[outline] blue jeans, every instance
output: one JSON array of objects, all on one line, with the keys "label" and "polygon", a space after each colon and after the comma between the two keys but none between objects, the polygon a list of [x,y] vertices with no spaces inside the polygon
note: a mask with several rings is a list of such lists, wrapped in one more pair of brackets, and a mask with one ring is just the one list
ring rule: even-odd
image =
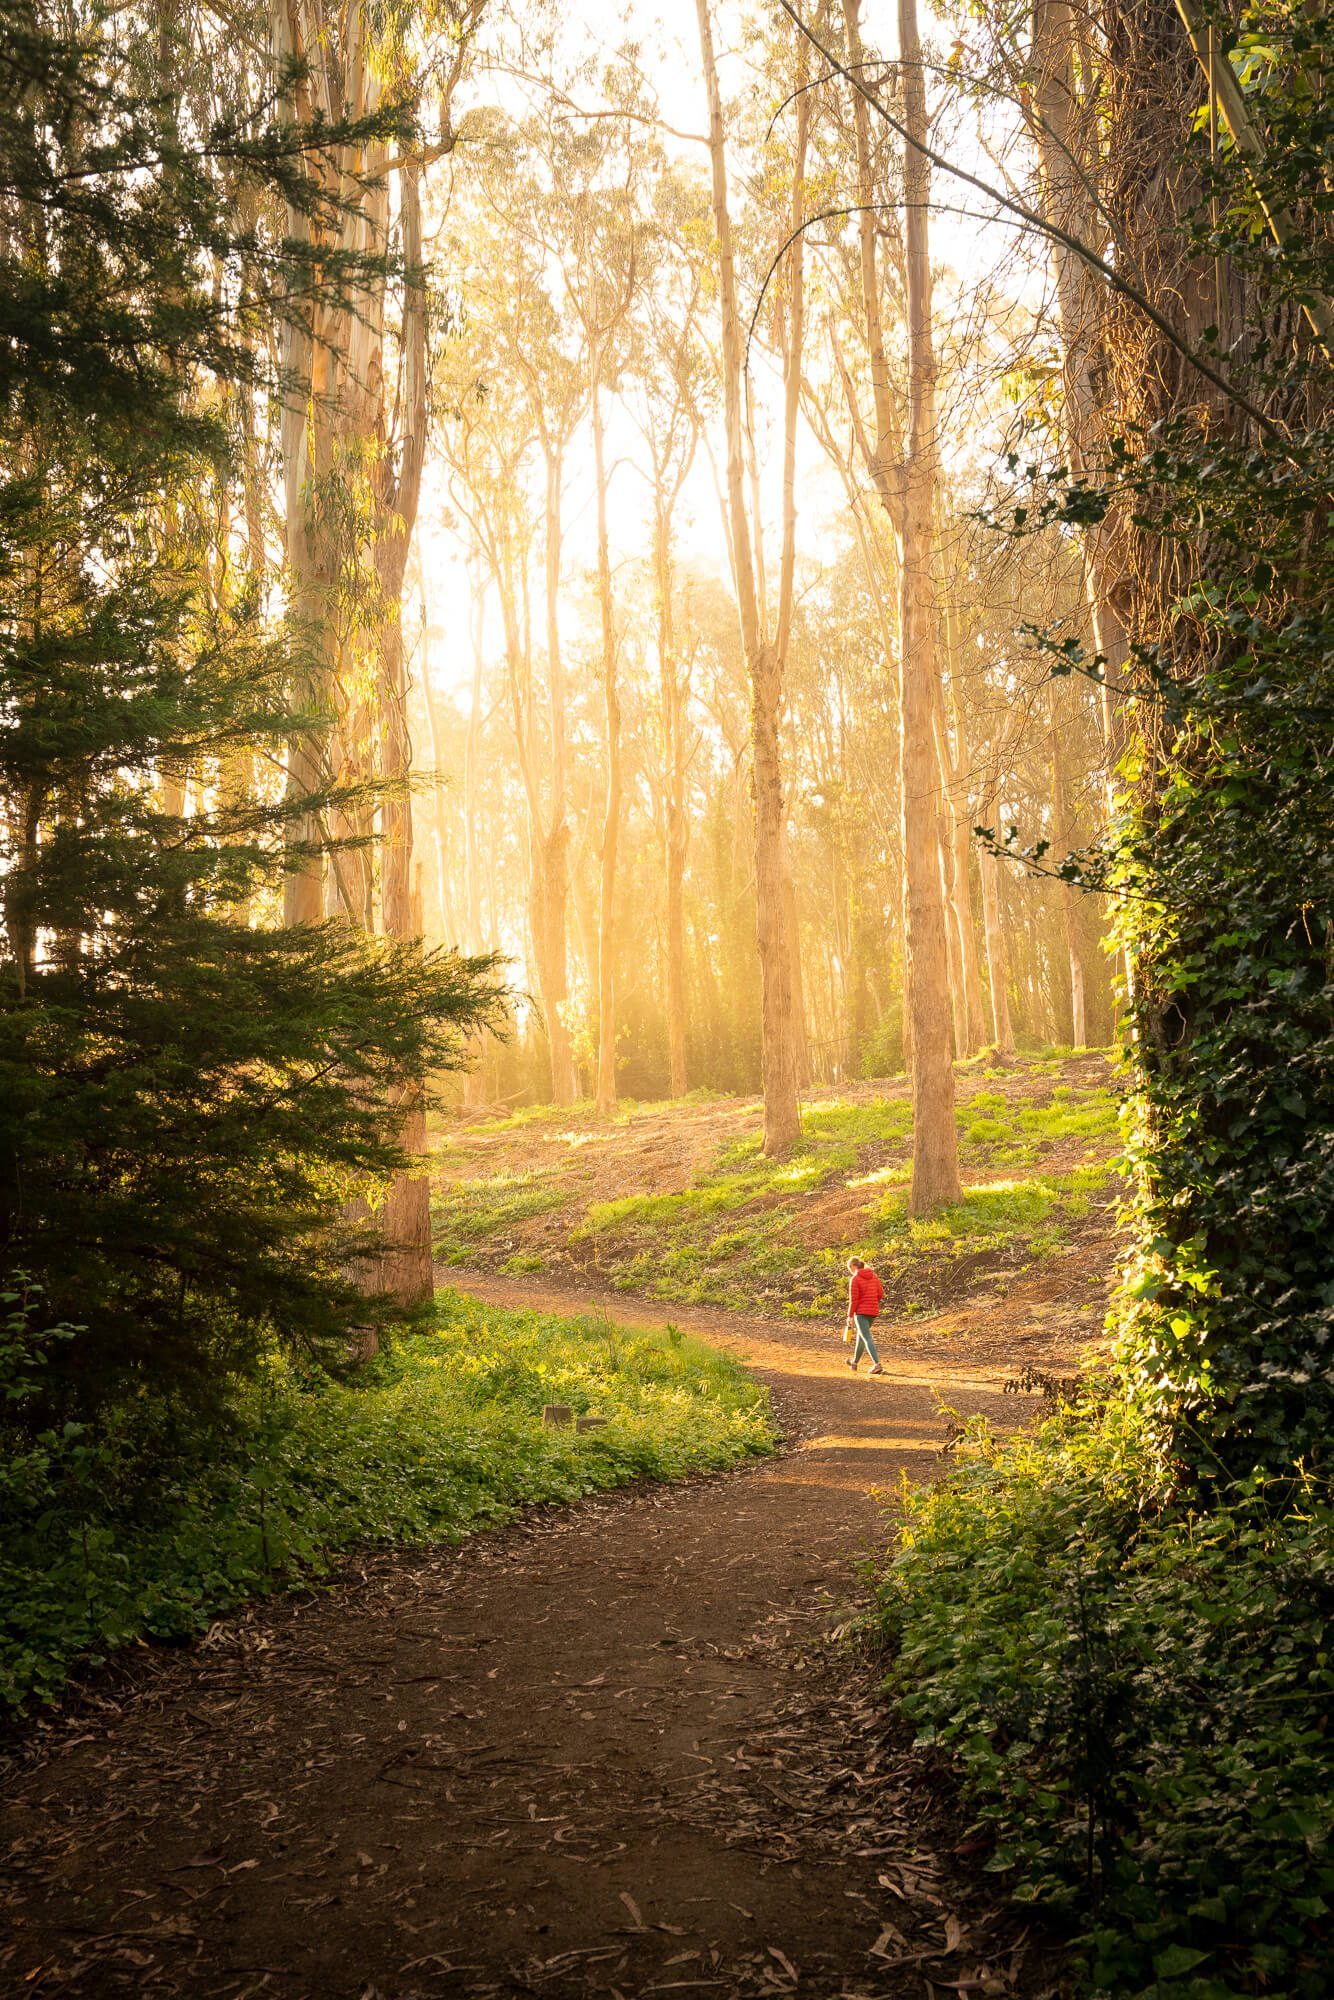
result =
[{"label": "blue jeans", "polygon": [[872,1317],[858,1312],[854,1317],[856,1336],[853,1347],[852,1362],[854,1367],[858,1364],[863,1346],[873,1365],[879,1365],[879,1355],[871,1333]]}]

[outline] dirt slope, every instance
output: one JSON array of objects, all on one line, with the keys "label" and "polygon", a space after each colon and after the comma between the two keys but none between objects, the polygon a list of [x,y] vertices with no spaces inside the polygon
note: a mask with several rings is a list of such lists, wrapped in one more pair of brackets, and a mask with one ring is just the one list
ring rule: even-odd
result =
[{"label": "dirt slope", "polygon": [[[257,1609],[184,1656],[151,1655],[132,1693],[92,1702],[53,1727],[11,1783],[1,1822],[7,1845],[0,1992],[17,1995],[273,1996],[273,2000],[397,2000],[452,1995],[794,1994],[820,1996],[1051,1991],[1055,1963],[1005,1910],[978,1854],[954,1853],[963,1832],[938,1781],[866,1694],[868,1674],[825,1645],[830,1619],[857,1596],[856,1558],[883,1545],[888,1527],[873,1492],[934,1473],[942,1389],[958,1407],[1014,1415],[998,1394],[1005,1368],[887,1331],[884,1379],[852,1378],[829,1331],[689,1314],[692,1325],[752,1357],[797,1444],[783,1459],[718,1480],[601,1499],[444,1552],[372,1558],[333,1593]],[[475,1287],[498,1304],[573,1304],[509,1280]],[[617,1305],[621,1319],[657,1322],[669,1315]]]},{"label": "dirt slope", "polygon": [[[911,1171],[911,1117],[907,1083],[901,1078],[817,1088],[803,1100],[807,1143],[792,1162],[766,1178],[758,1151],[762,1109],[756,1100],[722,1097],[623,1107],[613,1120],[598,1120],[587,1106],[443,1120],[433,1133],[437,1252],[469,1282],[479,1269],[731,1309],[752,1298],[774,1316],[820,1317],[842,1285],[843,1260],[850,1250],[874,1259],[887,1288],[887,1310],[916,1318],[965,1306],[989,1311],[1033,1262],[1074,1252],[1097,1283],[1115,1256],[1115,1069],[1104,1051],[1039,1056],[997,1068],[961,1065],[957,1079],[962,1179],[968,1198],[993,1198],[994,1214],[965,1216],[933,1242],[905,1239],[899,1214]],[[1026,1192],[1074,1178],[1091,1167],[1103,1170],[1102,1182],[1060,1215],[1057,1230],[1020,1219]],[[628,1202],[642,1212],[608,1216]]]}]

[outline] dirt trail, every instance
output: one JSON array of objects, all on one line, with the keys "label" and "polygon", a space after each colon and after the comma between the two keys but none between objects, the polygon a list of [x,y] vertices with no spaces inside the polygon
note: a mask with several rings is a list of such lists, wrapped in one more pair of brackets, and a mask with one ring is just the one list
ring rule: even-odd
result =
[{"label": "dirt trail", "polygon": [[[374,1556],[333,1593],[266,1606],[225,1624],[188,1655],[156,1655],[120,1703],[88,1704],[58,1725],[8,1788],[0,1993],[396,2000],[452,1995],[870,1995],[1040,1992],[1052,1986],[1054,1962],[1004,1912],[937,1783],[825,1637],[836,1610],[857,1598],[856,1560],[886,1538],[875,1490],[933,1474],[943,1389],[958,1408],[999,1410],[999,1376],[885,1331],[885,1378],[851,1377],[827,1328],[743,1325],[719,1315],[657,1312],[616,1300],[623,1322],[684,1321],[750,1360],[772,1390],[796,1448],[767,1466],[680,1488],[642,1490],[543,1514],[452,1551]],[[570,1291],[476,1279],[468,1287],[495,1304],[573,1307]]]}]

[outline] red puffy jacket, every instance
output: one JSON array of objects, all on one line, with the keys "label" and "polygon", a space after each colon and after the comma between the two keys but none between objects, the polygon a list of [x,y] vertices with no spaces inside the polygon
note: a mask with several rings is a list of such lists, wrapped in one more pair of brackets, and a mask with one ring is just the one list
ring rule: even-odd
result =
[{"label": "red puffy jacket", "polygon": [[871,1318],[877,1317],[884,1294],[884,1287],[871,1266],[865,1266],[853,1273],[851,1278],[849,1312],[855,1314],[861,1314]]}]

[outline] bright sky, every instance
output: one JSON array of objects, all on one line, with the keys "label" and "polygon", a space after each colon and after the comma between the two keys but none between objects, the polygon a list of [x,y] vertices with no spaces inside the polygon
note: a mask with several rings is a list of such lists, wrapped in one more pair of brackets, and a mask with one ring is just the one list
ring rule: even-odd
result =
[{"label": "bright sky", "polygon": [[[570,69],[583,58],[610,59],[629,37],[640,47],[640,67],[658,96],[663,121],[679,134],[702,133],[707,119],[693,8],[680,0],[666,10],[654,0],[631,0],[621,7],[604,0],[581,0],[567,31]],[[473,672],[472,582],[459,536],[448,528],[444,467],[434,458],[427,466],[418,529],[429,619],[426,670],[434,684],[460,700]],[[595,555],[591,453],[582,438],[571,453],[565,511],[566,634],[576,666],[582,643],[592,646],[590,576]],[[638,438],[627,416],[608,405],[608,458],[614,469],[611,512],[613,571],[643,561],[648,551],[647,485],[635,464]],[[949,213],[961,193],[938,182],[934,192],[944,211],[933,220],[933,251],[938,270],[956,273],[963,305],[1010,251],[1014,234]],[[798,560],[829,554],[847,534],[844,489],[814,440],[803,428],[798,461]],[[675,520],[679,562],[711,564],[724,574],[726,557],[713,477],[707,456],[701,451]],[[761,432],[772,437],[761,484],[770,566],[777,556],[781,429],[776,368],[766,355],[752,350],[753,393]],[[749,57],[740,48],[736,10],[719,4],[714,24],[725,97],[744,92],[751,78]],[[897,45],[894,0],[865,0],[863,30],[867,45],[892,55]],[[522,110],[523,86],[490,72],[477,79],[473,100]],[[497,606],[489,604],[482,626],[486,659],[498,657],[501,642]],[[664,141],[669,150],[706,168],[704,146],[667,134]],[[580,104],[596,105],[596,88],[578,84],[570,93]],[[974,436],[965,424],[959,427],[963,451],[973,448]],[[734,152],[729,163],[735,181],[745,163]],[[940,281],[940,304],[949,306],[952,286]]]}]

